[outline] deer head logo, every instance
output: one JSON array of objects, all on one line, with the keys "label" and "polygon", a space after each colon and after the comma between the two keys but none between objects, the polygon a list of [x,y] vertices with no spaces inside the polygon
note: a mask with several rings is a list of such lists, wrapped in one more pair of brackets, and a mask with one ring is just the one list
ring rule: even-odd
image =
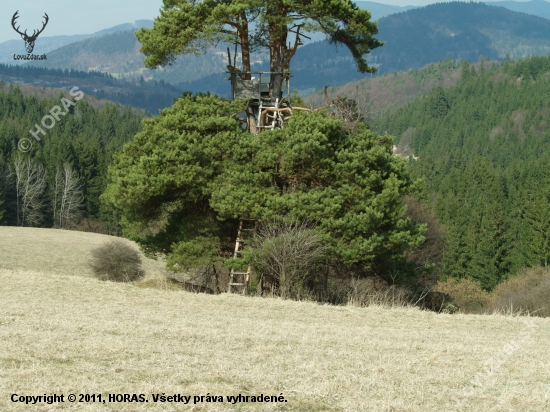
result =
[{"label": "deer head logo", "polygon": [[12,16],[12,26],[17,33],[21,35],[22,38],[25,42],[25,48],[29,54],[33,52],[35,44],[37,38],[44,29],[48,23],[49,19],[48,15],[45,12],[45,22],[43,22],[43,27],[39,30],[34,30],[31,36],[27,35],[27,29],[23,32],[19,31],[19,26],[15,28],[16,20],[18,17],[18,11]]}]

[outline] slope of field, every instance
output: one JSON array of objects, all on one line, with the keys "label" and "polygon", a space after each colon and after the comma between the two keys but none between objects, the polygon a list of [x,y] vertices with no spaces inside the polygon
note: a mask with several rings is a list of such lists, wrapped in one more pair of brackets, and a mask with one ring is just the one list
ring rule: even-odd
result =
[{"label": "slope of field", "polygon": [[[105,410],[127,411],[146,410],[368,411],[515,410],[538,411],[550,410],[550,359],[547,354],[550,337],[550,319],[517,317],[450,315],[400,308],[387,309],[326,306],[313,303],[224,295],[215,296],[185,292],[139,288],[133,285],[102,282],[85,276],[85,258],[89,250],[108,237],[93,234],[40,229],[0,227],[0,408],[5,411],[73,409],[86,411]],[[140,405],[135,403],[25,405],[10,402],[11,394],[38,395],[45,394],[102,394],[108,401],[108,393],[146,393],[148,403]],[[223,396],[224,403],[200,403],[185,406],[177,403],[153,403],[152,393],[169,395]],[[286,403],[228,403],[226,396],[284,395]]]},{"label": "slope of field", "polygon": [[[138,246],[129,240],[100,234],[56,229],[50,229],[0,226],[0,269],[11,270],[27,270],[54,273],[61,275],[75,275],[87,277],[92,277],[93,272],[89,263],[91,250],[113,240],[124,242],[131,245],[138,251]],[[164,262],[150,259],[141,254],[143,268],[147,274],[153,275],[166,273]]]},{"label": "slope of field", "polygon": [[[136,288],[130,285],[107,283],[85,278],[27,271],[0,270],[0,338],[3,348],[0,354],[0,409],[4,411],[30,410],[9,401],[10,394],[76,393],[142,393],[148,395],[148,405],[109,403],[103,405],[79,404],[77,410],[209,410],[376,411],[434,411],[459,409],[454,397],[470,410],[485,411],[519,410],[544,411],[550,407],[550,361],[547,355],[550,320],[534,319],[531,327],[525,325],[528,319],[493,316],[439,315],[418,310],[319,306],[313,303],[223,295],[214,296]],[[200,403],[194,409],[177,404],[154,404],[151,393],[224,396],[224,404]],[[288,402],[279,404],[228,404],[225,395],[283,395]],[[32,410],[54,410],[58,406],[53,405]],[[505,346],[510,342],[518,348],[513,350]]]}]

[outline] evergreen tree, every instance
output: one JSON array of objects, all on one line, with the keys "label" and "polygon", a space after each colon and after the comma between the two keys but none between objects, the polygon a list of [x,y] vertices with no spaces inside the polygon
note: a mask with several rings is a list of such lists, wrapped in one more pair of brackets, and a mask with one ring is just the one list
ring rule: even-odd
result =
[{"label": "evergreen tree", "polygon": [[[374,72],[373,68],[368,65],[364,55],[383,44],[373,37],[377,32],[377,24],[370,21],[370,12],[359,9],[351,0],[334,0],[329,3],[323,0],[210,0],[198,2],[191,0],[164,0],[164,6],[152,29],[143,28],[135,34],[142,45],[141,52],[147,56],[144,63],[150,68],[173,63],[177,54],[187,54],[202,51],[206,46],[222,41],[239,44],[241,49],[242,71],[233,66],[230,61],[228,68],[244,80],[251,80],[251,51],[263,47],[269,49],[271,78],[269,88],[271,100],[279,99],[282,92],[282,86],[285,76],[290,70],[290,63],[301,43],[302,30],[325,33],[331,43],[342,45],[349,49],[360,73]],[[250,107],[247,111],[248,120],[251,130],[255,130],[255,117]]]},{"label": "evergreen tree", "polygon": [[524,266],[547,265],[549,256],[550,210],[550,133],[548,127],[548,97],[550,85],[544,74],[550,66],[550,57],[538,57],[517,62],[510,61],[500,66],[488,66],[476,73],[467,62],[462,62],[462,78],[455,86],[445,89],[434,89],[427,99],[420,99],[371,124],[373,130],[382,130],[400,136],[408,130],[407,138],[419,159],[410,163],[411,175],[426,178],[424,198],[433,199],[437,215],[448,228],[445,252],[441,272],[446,277],[470,277],[489,290]]},{"label": "evergreen tree", "polygon": [[125,234],[138,241],[151,253],[160,252],[167,253],[171,262],[190,267],[223,255],[223,245],[236,231],[237,217],[244,216],[261,220],[288,217],[318,221],[333,259],[368,272],[386,274],[404,264],[404,251],[422,242],[422,227],[415,227],[409,219],[404,218],[405,209],[401,201],[402,195],[413,190],[413,183],[406,171],[404,161],[392,155],[392,138],[377,136],[364,127],[351,134],[345,131],[340,120],[319,113],[295,115],[283,129],[252,135],[245,131],[231,115],[237,113],[242,102],[226,102],[210,96],[187,96],[176,102],[173,108],[163,111],[160,118],[144,121],[144,131],[137,135],[134,142],[127,144],[110,169],[111,182],[103,196],[104,200],[123,211],[123,228]]}]

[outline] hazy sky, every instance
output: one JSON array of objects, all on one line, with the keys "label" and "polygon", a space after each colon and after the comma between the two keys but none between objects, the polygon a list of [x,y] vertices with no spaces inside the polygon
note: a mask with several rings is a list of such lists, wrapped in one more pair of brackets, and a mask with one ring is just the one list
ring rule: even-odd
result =
[{"label": "hazy sky", "polygon": [[[123,23],[132,23],[136,20],[145,19],[152,19],[157,16],[163,0],[51,0],[47,1],[41,0],[0,0],[1,9],[0,26],[0,43],[13,39],[21,39],[11,26],[11,18],[18,9],[19,13],[18,24],[23,32],[26,28],[31,33],[42,26],[42,18],[44,11],[49,15],[50,21],[41,36],[48,36],[82,34],[88,34]],[[384,0],[377,3],[403,6],[410,5],[425,5],[436,2],[428,0]]]},{"label": "hazy sky", "polygon": [[0,43],[12,39],[20,39],[19,35],[14,31],[11,25],[12,16],[18,10],[20,16],[17,21],[21,31],[27,28],[27,33],[32,33],[34,29],[42,28],[42,17],[45,11],[49,17],[49,22],[41,36],[49,36],[83,34],[88,34],[123,23],[132,23],[136,20],[147,19],[151,20],[158,16],[163,0],[52,0],[46,1],[42,0],[0,0],[1,9],[0,26]]}]

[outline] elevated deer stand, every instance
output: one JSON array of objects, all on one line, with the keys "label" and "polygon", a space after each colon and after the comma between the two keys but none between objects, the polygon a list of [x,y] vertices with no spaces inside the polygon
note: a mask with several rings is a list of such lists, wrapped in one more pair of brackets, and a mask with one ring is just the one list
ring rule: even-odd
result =
[{"label": "elevated deer stand", "polygon": [[[246,110],[246,119],[240,118],[241,121],[247,123],[248,130],[255,135],[265,130],[272,130],[284,127],[284,123],[288,121],[292,115],[293,110],[290,100],[290,79],[293,75],[289,72],[243,72],[236,67],[236,51],[232,64],[230,51],[228,47],[227,51],[229,63],[227,67],[230,77],[225,80],[231,80],[232,99],[248,99],[248,106]],[[256,220],[242,217],[240,219],[234,254],[234,259],[242,258],[242,251],[246,242],[245,232],[249,234],[248,238],[254,235]],[[238,292],[247,294],[250,281],[253,274],[249,266],[246,272],[231,270],[227,293]],[[270,85],[273,75],[281,75],[283,79],[280,96],[270,96]],[[272,293],[274,284],[273,279],[259,279],[258,289],[259,293],[270,288]],[[311,111],[305,108],[293,108],[296,110]],[[285,90],[287,95],[283,96]]]}]

